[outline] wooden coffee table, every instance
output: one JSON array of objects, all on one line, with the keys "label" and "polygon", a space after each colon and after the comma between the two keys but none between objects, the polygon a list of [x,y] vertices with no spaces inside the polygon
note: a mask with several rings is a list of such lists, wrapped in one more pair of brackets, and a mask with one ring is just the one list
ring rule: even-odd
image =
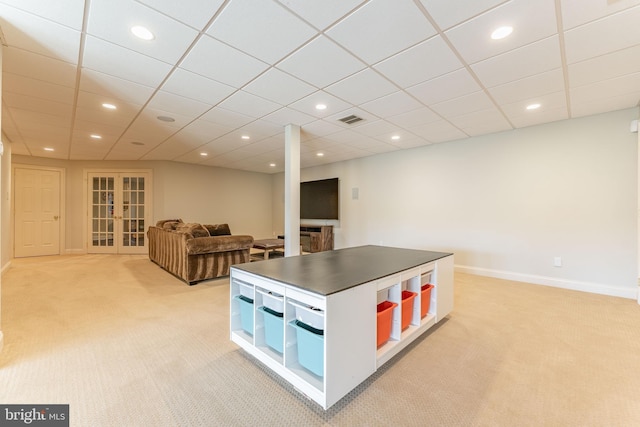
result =
[{"label": "wooden coffee table", "polygon": [[253,248],[263,250],[263,259],[268,260],[270,253],[278,249],[284,249],[284,239],[260,239],[258,240],[254,240],[253,244]]}]

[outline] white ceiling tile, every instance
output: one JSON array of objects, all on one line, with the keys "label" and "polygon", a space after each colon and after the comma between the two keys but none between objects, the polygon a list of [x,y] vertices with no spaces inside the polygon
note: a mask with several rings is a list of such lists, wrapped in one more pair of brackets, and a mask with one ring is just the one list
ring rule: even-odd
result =
[{"label": "white ceiling tile", "polygon": [[196,44],[181,63],[180,67],[193,72],[231,86],[239,88],[249,82],[268,68],[267,64],[225,44],[208,36],[203,36]]},{"label": "white ceiling tile", "polygon": [[189,0],[188,7],[185,7],[185,3],[173,0],[137,0],[137,1],[150,7],[188,25],[199,30],[203,29],[222,4],[224,3],[224,0]]},{"label": "white ceiling tile", "polygon": [[91,134],[96,134],[102,136],[101,142],[115,142],[120,137],[127,127],[128,123],[117,126],[110,125],[102,123],[90,122],[76,118],[74,125],[74,131],[73,133],[74,137],[81,138],[89,142]]},{"label": "white ceiling tile", "polygon": [[355,55],[369,63],[375,63],[414,45],[436,34],[435,29],[411,0],[372,0],[354,12],[325,33]]},{"label": "white ceiling tile", "polygon": [[[63,130],[68,128],[68,124],[63,122],[60,115],[35,111],[8,107],[7,109],[17,124],[20,123],[20,131],[26,139],[29,130],[31,132],[37,132],[52,128]],[[70,136],[70,131],[66,133]]]},{"label": "white ceiling tile", "polygon": [[28,96],[41,98],[50,101],[54,101],[69,104],[73,104],[74,98],[74,91],[72,88],[35,79],[21,75],[5,72],[2,76],[2,82],[5,93],[14,93]]},{"label": "white ceiling tile", "polygon": [[[109,98],[102,95],[81,91],[78,94],[76,115],[77,113],[77,119],[117,126],[130,123],[140,111],[142,106],[137,104],[129,103],[113,98]],[[110,103],[116,105],[117,109],[113,110],[106,109],[102,107],[102,103]]]},{"label": "white ceiling tile", "polygon": [[202,137],[201,139],[206,139],[207,142],[230,132],[234,129],[233,127],[215,123],[205,120],[199,119],[184,127],[177,135],[187,135],[191,136],[198,135]]},{"label": "white ceiling tile", "polygon": [[282,105],[288,105],[316,91],[316,88],[294,77],[275,68],[273,67],[243,88],[247,92],[277,102]]},{"label": "white ceiling tile", "polygon": [[556,69],[490,88],[489,91],[493,98],[500,104],[506,104],[529,99],[533,97],[547,94],[564,90],[564,79],[562,69]]},{"label": "white ceiling tile", "polygon": [[79,53],[81,32],[54,22],[0,3],[0,24],[6,43],[10,46],[71,63],[77,64]]},{"label": "white ceiling tile", "polygon": [[482,91],[478,91],[471,94],[465,95],[461,97],[431,105],[432,109],[441,115],[446,118],[488,109],[494,108],[494,105],[488,96]]},{"label": "white ceiling tile", "polygon": [[73,140],[71,144],[69,152],[69,160],[103,160],[106,155],[111,147],[112,146],[104,145],[88,144],[83,141],[77,141]]},{"label": "white ceiling tile", "polygon": [[258,118],[271,113],[282,107],[281,105],[267,100],[243,91],[238,91],[218,105],[227,110],[233,111],[253,117]]},{"label": "white ceiling tile", "polygon": [[380,117],[393,116],[401,114],[423,107],[422,104],[404,92],[400,91],[394,93],[363,104],[360,106],[365,110]]},{"label": "white ceiling tile", "polygon": [[635,6],[640,4],[640,0],[609,0],[605,1],[599,0],[562,0],[561,5],[563,27],[567,30],[591,21],[593,21],[630,7]]},{"label": "white ceiling tile", "polygon": [[90,69],[148,86],[158,86],[164,79],[172,68],[170,65],[147,56],[137,54],[133,51],[99,39],[91,36],[87,36],[85,43],[83,66]]},{"label": "white ceiling tile", "polygon": [[[317,91],[290,105],[291,108],[312,116],[318,118],[326,117],[340,111],[350,108],[351,104],[347,103],[324,91]],[[315,109],[318,104],[324,104],[327,108],[324,110]]]},{"label": "white ceiling tile", "polygon": [[[533,97],[519,101],[502,105],[502,109],[511,122],[517,127],[531,125],[541,123],[551,117],[555,118],[550,121],[557,120],[558,114],[564,114],[566,119],[568,115],[565,92],[561,91]],[[527,110],[527,106],[538,102],[542,106],[534,110]]]},{"label": "white ceiling tile", "polygon": [[333,123],[323,120],[317,120],[302,127],[301,132],[301,140],[307,140],[313,138],[321,137],[335,133],[343,130],[343,128]]},{"label": "white ceiling tile", "polygon": [[269,63],[274,63],[281,59],[294,49],[300,46],[317,34],[316,30],[276,3],[270,1],[234,0],[223,9],[207,32],[208,34],[253,56]]},{"label": "white ceiling tile", "polygon": [[180,114],[194,118],[201,115],[212,107],[212,105],[207,104],[164,91],[158,91],[151,99],[147,105],[148,108],[157,109],[176,114]]},{"label": "white ceiling tile", "polygon": [[445,75],[408,88],[407,91],[427,105],[433,104],[460,97],[480,90],[480,87],[466,69],[461,69]]},{"label": "white ceiling tile", "polygon": [[449,117],[449,121],[468,135],[473,136],[499,132],[512,129],[511,125],[501,112],[494,108],[491,108],[483,110],[479,110],[455,116]]},{"label": "white ceiling tile", "polygon": [[196,100],[202,102],[213,105],[217,104],[237,90],[230,86],[210,79],[183,69],[177,67],[171,74],[162,86],[162,90]]},{"label": "white ceiling tile", "polygon": [[82,25],[85,0],[59,0],[53,1],[31,0],[2,0],[3,3],[44,18],[72,28],[78,31],[82,29]]},{"label": "white ceiling tile", "polygon": [[498,5],[506,2],[506,0],[476,0],[472,1],[464,0],[420,0],[429,13],[433,18],[441,29],[445,30],[482,13]]},{"label": "white ceiling tile", "polygon": [[224,109],[225,108],[215,107],[200,117],[200,120],[204,120],[221,125],[228,126],[235,129],[247,124],[256,119],[247,115]]},{"label": "white ceiling tile", "polygon": [[567,62],[571,64],[601,55],[640,44],[640,31],[638,31],[638,22],[640,22],[640,5],[626,10],[565,32],[565,41]]},{"label": "white ceiling tile", "polygon": [[392,93],[397,91],[397,87],[386,79],[371,69],[367,68],[328,87],[324,90],[344,100],[353,104],[360,104]]},{"label": "white ceiling tile", "polygon": [[607,80],[613,78],[636,72],[640,70],[640,44],[632,47],[573,64],[568,65],[569,85],[575,87],[593,83],[603,80]]},{"label": "white ceiling tile", "polygon": [[[398,131],[398,127],[384,120],[376,120],[363,125],[357,128],[357,133],[362,134],[369,137],[378,137],[381,135],[385,135],[396,132]],[[391,143],[393,142],[390,140],[384,142]]]},{"label": "white ceiling tile", "polygon": [[238,138],[239,141],[242,135],[249,135],[250,139],[246,143],[253,143],[268,137],[270,137],[284,132],[283,126],[275,123],[264,120],[256,120],[248,124],[237,130],[230,132],[229,136]]},{"label": "white ceiling tile", "polygon": [[[198,34],[195,30],[133,0],[92,0],[87,27],[87,33],[91,35],[162,61],[173,64],[182,57],[185,50],[191,45]],[[141,40],[132,34],[131,27],[141,25],[150,30],[154,35],[154,39],[149,41]]]},{"label": "white ceiling tile", "polygon": [[43,81],[70,87],[75,87],[76,75],[76,67],[69,63],[63,61],[57,60],[41,55],[10,47],[4,47],[2,68],[3,72],[8,72]]},{"label": "white ceiling tile", "polygon": [[388,121],[403,128],[411,128],[423,124],[440,120],[442,118],[439,116],[429,108],[425,107],[421,107],[421,108],[387,118]]},{"label": "white ceiling tile", "polygon": [[592,114],[637,106],[640,99],[640,72],[623,76],[592,84],[571,88],[570,93],[571,110],[578,115]]},{"label": "white ceiling tile", "polygon": [[363,0],[324,0],[320,2],[311,2],[307,0],[277,0],[282,4],[311,24],[322,31],[363,2]]},{"label": "white ceiling tile", "polygon": [[316,118],[307,114],[301,112],[288,107],[284,107],[276,111],[263,117],[264,120],[277,124],[283,127],[289,124],[295,124],[301,126],[308,124],[316,120]]},{"label": "white ceiling tile", "polygon": [[284,71],[289,73],[310,84],[319,88],[323,88],[352,74],[365,68],[365,64],[360,61],[336,44],[324,36],[320,36],[309,43],[280,63],[277,67]]},{"label": "white ceiling tile", "polygon": [[547,109],[538,112],[534,115],[515,115],[509,118],[514,125],[518,128],[552,122],[555,121],[569,119],[566,107],[556,107]]},{"label": "white ceiling tile", "polygon": [[557,36],[553,36],[479,62],[470,66],[485,87],[493,87],[561,67],[561,55],[559,42]]},{"label": "white ceiling tile", "polygon": [[185,140],[178,138],[171,137],[166,141],[155,147],[151,150],[145,153],[141,158],[143,160],[164,160],[169,159],[173,160],[186,155],[196,149],[200,146],[196,141],[190,140]]},{"label": "white ceiling tile", "polygon": [[[557,32],[557,25],[555,15],[555,0],[512,0],[494,9],[447,31],[446,35],[467,63],[473,63],[550,36]],[[506,38],[499,40],[492,40],[490,36],[495,29],[504,25],[509,25],[514,28],[513,33]]]},{"label": "white ceiling tile", "polygon": [[6,92],[2,98],[2,102],[11,108],[15,108],[23,110],[32,111],[45,114],[50,114],[59,117],[61,121],[65,120],[68,122],[63,124],[65,125],[70,124],[71,118],[71,114],[73,110],[73,104],[68,102],[58,102],[42,98],[19,94],[20,93]]},{"label": "white ceiling tile", "polygon": [[[191,123],[196,117],[195,115],[181,114],[147,106],[141,112],[134,123],[134,125],[139,127],[146,126],[157,128],[170,128],[174,130],[170,133],[173,133]],[[160,120],[159,117],[165,117],[173,119],[175,121],[170,121]]]},{"label": "white ceiling tile", "polygon": [[455,70],[462,68],[462,64],[458,58],[440,36],[436,36],[377,64],[374,68],[382,73],[398,85],[404,88],[423,82]]},{"label": "white ceiling tile", "polygon": [[83,68],[81,75],[79,87],[81,91],[90,92],[95,94],[104,96],[105,98],[126,101],[124,102],[140,105],[144,105],[149,99],[154,92],[154,88],[130,81],[126,80],[86,68]]},{"label": "white ceiling tile", "polygon": [[447,121],[441,120],[426,124],[408,129],[413,133],[423,138],[431,143],[437,143],[454,140],[466,138],[467,135]]}]

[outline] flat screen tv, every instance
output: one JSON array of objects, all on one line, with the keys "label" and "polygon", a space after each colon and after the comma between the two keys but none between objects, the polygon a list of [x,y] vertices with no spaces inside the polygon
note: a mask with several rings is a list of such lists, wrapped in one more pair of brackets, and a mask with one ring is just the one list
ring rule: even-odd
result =
[{"label": "flat screen tv", "polygon": [[302,182],[300,185],[300,218],[307,219],[330,219],[337,220],[339,212],[339,182],[338,178],[330,178],[321,180]]}]

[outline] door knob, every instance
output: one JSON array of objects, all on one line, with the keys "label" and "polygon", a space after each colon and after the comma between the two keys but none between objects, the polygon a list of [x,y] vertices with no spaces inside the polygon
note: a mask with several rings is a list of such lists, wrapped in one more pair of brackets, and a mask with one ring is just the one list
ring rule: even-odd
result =
[{"label": "door knob", "polygon": [[56,215],[55,217],[54,215],[54,220],[56,220],[56,222],[59,218],[60,217]]}]

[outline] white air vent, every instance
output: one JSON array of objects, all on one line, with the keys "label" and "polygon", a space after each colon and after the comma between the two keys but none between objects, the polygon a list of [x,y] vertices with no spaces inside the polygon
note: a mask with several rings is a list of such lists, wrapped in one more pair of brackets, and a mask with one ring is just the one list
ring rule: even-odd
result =
[{"label": "white air vent", "polygon": [[363,120],[365,120],[355,115],[352,115],[339,119],[339,121],[350,125],[358,122]]}]

